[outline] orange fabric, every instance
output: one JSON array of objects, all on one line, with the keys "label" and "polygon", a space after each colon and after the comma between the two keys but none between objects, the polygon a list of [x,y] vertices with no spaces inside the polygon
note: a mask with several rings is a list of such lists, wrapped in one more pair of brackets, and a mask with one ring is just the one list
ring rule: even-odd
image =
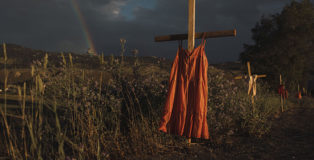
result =
[{"label": "orange fabric", "polygon": [[159,130],[167,133],[176,134],[181,136],[198,138],[209,139],[209,135],[207,121],[207,99],[208,95],[207,74],[208,63],[205,52],[205,40],[201,44],[191,52],[190,52],[179,47],[178,51],[172,66],[170,77],[168,94],[166,100],[164,108],[163,115],[160,122]]},{"label": "orange fabric", "polygon": [[297,95],[298,100],[299,99],[302,99],[302,95],[300,90]]}]

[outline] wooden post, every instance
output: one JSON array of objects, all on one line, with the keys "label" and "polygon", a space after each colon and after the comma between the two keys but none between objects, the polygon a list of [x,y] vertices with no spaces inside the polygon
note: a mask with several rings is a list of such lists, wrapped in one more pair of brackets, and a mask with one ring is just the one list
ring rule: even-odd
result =
[{"label": "wooden post", "polygon": [[[195,46],[195,0],[189,0],[188,19],[188,51],[191,52],[192,52]],[[188,143],[191,144],[191,138],[188,138]]]},{"label": "wooden post", "polygon": [[298,83],[298,92],[297,96],[299,100],[299,104],[302,98],[301,90],[300,89],[300,85]]},{"label": "wooden post", "polygon": [[[250,63],[248,60],[247,64],[248,72],[249,77],[251,77],[251,70]],[[252,93],[251,101],[253,106],[253,113],[255,108],[254,105],[254,97]],[[253,89],[253,88],[252,87],[252,89]]]},{"label": "wooden post", "polygon": [[[283,113],[284,111],[284,100],[282,94],[280,94],[281,110]],[[280,73],[280,88],[282,84],[282,76]],[[284,90],[283,91],[284,93]]]},{"label": "wooden post", "polygon": [[249,76],[251,76],[251,71],[250,62],[248,60],[247,64],[248,72]]},{"label": "wooden post", "polygon": [[195,0],[189,0],[189,4],[188,19],[188,51],[190,52],[194,49],[195,45]]},{"label": "wooden post", "polygon": [[[251,71],[250,63],[248,60],[247,65],[249,78],[250,77],[252,76]],[[251,99],[253,107],[253,111],[254,111],[254,107],[255,109],[254,104],[254,98],[253,93]],[[253,89],[253,88],[252,87],[252,89]]]}]

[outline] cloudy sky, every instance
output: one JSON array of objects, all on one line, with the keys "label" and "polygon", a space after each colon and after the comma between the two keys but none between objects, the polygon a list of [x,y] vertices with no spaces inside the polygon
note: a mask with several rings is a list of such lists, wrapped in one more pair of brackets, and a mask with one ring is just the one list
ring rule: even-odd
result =
[{"label": "cloudy sky", "polygon": [[[182,33],[187,33],[188,0],[1,0],[0,11],[0,42],[13,43],[36,49],[43,49],[49,51],[70,51],[84,54],[93,42],[98,52],[102,52],[106,55],[112,54],[119,55],[120,45],[120,38],[125,38],[127,41],[126,45],[128,54],[135,48],[139,50],[139,55],[146,56],[153,56],[170,58],[174,58],[177,48],[177,41],[156,43],[153,36]],[[252,43],[251,36],[251,29],[263,15],[268,15],[279,12],[291,0],[196,0],[196,32],[237,29],[237,37],[219,38],[207,40],[206,49],[208,60],[212,63],[237,60],[240,52],[243,50],[243,43]],[[92,41],[87,40],[89,34]],[[198,45],[199,41],[195,43]]]}]

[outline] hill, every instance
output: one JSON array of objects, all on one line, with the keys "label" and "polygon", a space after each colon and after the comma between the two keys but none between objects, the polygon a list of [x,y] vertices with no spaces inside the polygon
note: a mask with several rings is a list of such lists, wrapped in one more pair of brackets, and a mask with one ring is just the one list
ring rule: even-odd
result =
[{"label": "hill", "polygon": [[[51,52],[40,50],[28,48],[20,45],[12,44],[6,44],[7,55],[8,57],[7,68],[29,68],[31,64],[35,61],[41,61],[44,57],[46,53],[48,54],[49,58],[49,62],[51,66],[60,66],[60,61],[62,61],[61,53]],[[87,54],[83,54],[71,53],[71,54],[73,58],[73,63],[79,66],[75,66],[77,67],[93,69],[97,68],[100,64],[99,57],[97,56],[91,56]],[[166,66],[171,64],[171,60],[168,60],[164,58],[161,58],[152,56],[150,57],[139,57],[140,62],[146,64],[156,64],[160,62],[166,62]],[[0,45],[0,69],[3,68],[4,59],[3,55],[3,47],[4,46]],[[126,64],[133,64],[134,62],[134,57],[125,57],[125,60]],[[111,57],[110,56],[106,56],[105,55],[104,60],[109,61]],[[66,59],[67,57],[68,59],[69,52],[65,53],[63,53]]]},{"label": "hill", "polygon": [[[48,57],[48,68],[61,68],[63,65],[63,55],[66,61],[70,62],[70,54],[72,58],[73,67],[84,70],[93,78],[98,79],[99,74],[98,71],[101,70],[111,69],[110,65],[118,64],[120,58],[116,56],[91,56],[87,54],[65,53],[47,52],[42,50],[38,50],[29,48],[14,44],[6,44],[7,55],[8,57],[6,67],[8,70],[9,74],[8,76],[11,83],[15,84],[30,80],[31,78],[30,72],[32,64],[40,64],[44,63],[44,58],[47,53]],[[159,69],[161,72],[166,74],[170,69],[172,61],[164,58],[154,57],[137,57],[139,58],[125,56],[124,59],[124,72],[132,72],[129,68],[129,66],[133,66],[136,60],[139,64],[138,67],[141,74],[151,74],[148,72],[157,72]],[[0,77],[4,77],[4,60],[3,47],[4,46],[0,45]],[[0,84],[3,84],[4,79],[0,79]]]}]

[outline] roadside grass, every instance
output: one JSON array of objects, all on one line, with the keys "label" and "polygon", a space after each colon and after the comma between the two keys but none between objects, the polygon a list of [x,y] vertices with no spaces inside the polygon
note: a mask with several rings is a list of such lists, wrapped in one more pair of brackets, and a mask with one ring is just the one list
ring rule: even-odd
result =
[{"label": "roadside grass", "polygon": [[[142,65],[139,60],[139,65],[132,65],[121,62],[119,57],[114,57],[110,60],[100,60],[100,67],[96,70],[87,70],[78,68],[70,54],[61,55],[60,67],[50,66],[48,53],[41,61],[35,61],[30,70],[31,80],[18,86],[19,103],[18,108],[11,109],[5,100],[0,106],[0,125],[1,131],[0,142],[0,158],[2,155],[14,159],[142,159],[144,155],[149,156],[159,155],[172,150],[176,146],[188,146],[184,138],[159,132],[157,129],[167,91],[169,74],[160,64]],[[259,83],[258,92],[255,105],[253,106],[247,94],[246,81],[236,82],[221,70],[209,66],[208,79],[209,92],[208,101],[208,112],[207,117],[210,130],[211,143],[222,144],[227,143],[228,137],[243,134],[257,138],[261,138],[268,133],[271,127],[271,118],[280,111],[279,96],[272,91],[268,90],[267,84]],[[26,104],[26,95],[31,96],[35,101]],[[5,88],[10,81],[4,81]],[[0,78],[9,79],[7,75]],[[4,68],[4,74],[8,69]]]}]

